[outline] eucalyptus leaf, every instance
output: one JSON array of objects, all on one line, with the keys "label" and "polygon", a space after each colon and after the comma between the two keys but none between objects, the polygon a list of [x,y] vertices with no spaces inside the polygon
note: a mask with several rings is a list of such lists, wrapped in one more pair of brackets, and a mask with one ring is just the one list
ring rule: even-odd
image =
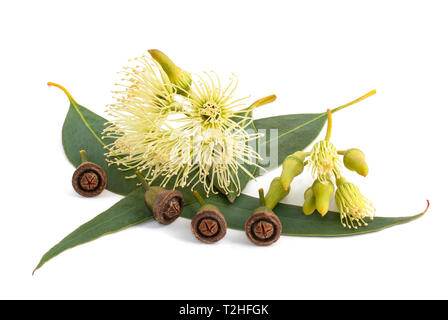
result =
[{"label": "eucalyptus leaf", "polygon": [[[264,118],[252,121],[254,125],[253,129],[266,134],[258,143],[259,152],[263,153],[265,160],[258,163],[263,169],[259,169],[255,166],[244,166],[254,176],[261,175],[279,166],[287,156],[299,150],[303,150],[315,140],[321,131],[327,119],[327,113],[320,114],[293,114]],[[251,179],[244,171],[240,170],[239,175],[241,191]],[[232,204],[239,195],[235,192],[231,192],[225,196]]]},{"label": "eucalyptus leaf", "polygon": [[[321,131],[327,119],[326,112],[319,114],[293,114],[277,116],[255,120],[253,121],[258,131],[266,131],[266,137],[260,142],[260,146],[266,154],[267,159],[271,158],[271,161],[278,160],[273,163],[265,162],[258,163],[266,170],[260,170],[260,175],[267,170],[273,169],[280,165],[287,156],[297,151],[303,150],[315,140]],[[277,130],[277,136],[272,136],[273,130]],[[270,149],[277,144],[277,150]],[[274,158],[278,153],[278,159]]]},{"label": "eucalyptus leaf", "polygon": [[[138,188],[106,211],[100,214],[74,231],[47,252],[41,259],[35,270],[39,269],[48,261],[66,250],[91,241],[103,236],[143,222],[153,217],[151,212],[144,203],[144,192],[143,188]],[[428,206],[422,213],[413,216],[401,217],[377,217],[366,227],[362,227],[356,230],[342,227],[339,221],[339,213],[329,212],[324,218],[316,213],[310,216],[305,216],[302,211],[303,207],[279,203],[274,210],[282,222],[284,235],[315,237],[327,237],[350,236],[379,231],[389,227],[409,222],[418,218],[425,214],[429,206],[429,201]],[[245,222],[253,210],[259,206],[259,199],[244,194],[237,198],[234,204],[230,204],[223,195],[219,194],[207,199],[207,203],[213,204],[219,208],[226,220],[229,228],[240,230],[244,230]],[[182,217],[191,219],[196,213],[200,207],[189,190],[183,190],[185,204]]]},{"label": "eucalyptus leaf", "polygon": [[[107,167],[104,156],[104,142],[100,139],[106,120],[76,103],[69,93],[61,86],[52,84],[62,89],[67,95],[71,104],[63,127],[63,141],[65,153],[74,166],[78,166],[81,162],[79,153],[81,149],[87,150],[90,160],[102,166],[108,176],[108,189],[116,193],[129,195],[107,210],[74,231],[46,253],[37,266],[36,270],[49,260],[66,250],[95,239],[102,236],[142,222],[152,218],[152,214],[144,202],[144,192],[142,188],[136,188],[136,181],[125,179],[126,174],[120,171],[115,167]],[[283,226],[283,234],[299,236],[316,236],[323,237],[348,236],[378,231],[388,227],[408,222],[420,217],[426,212],[429,206],[429,201],[428,206],[422,213],[413,216],[389,218],[377,217],[366,226],[355,230],[342,227],[339,221],[339,213],[329,212],[324,218],[316,213],[310,216],[304,216],[301,207],[279,203],[274,210],[282,222]],[[269,155],[271,146],[270,142],[278,139],[278,160],[280,164],[287,155],[304,148],[315,139],[321,130],[326,120],[326,114],[299,114],[260,119],[254,122],[257,129],[278,129],[278,137],[269,139],[264,142]],[[223,195],[217,194],[208,198],[207,202],[216,205],[222,212],[226,219],[229,228],[243,230],[245,222],[251,213],[258,205],[258,199],[245,195],[236,198],[234,204],[230,204]],[[190,190],[181,188],[185,198],[185,204],[182,216],[191,219],[200,207],[194,199]],[[375,92],[374,91],[348,104],[335,109],[334,112],[363,99]],[[268,169],[274,167],[267,164],[261,164]]]},{"label": "eucalyptus leaf", "polygon": [[[427,211],[429,206],[429,201],[426,209],[421,213],[416,215],[403,217],[375,217],[373,221],[367,220],[368,226],[355,229],[344,228],[340,222],[339,213],[330,211],[323,217],[316,212],[310,216],[304,215],[301,206],[280,203],[274,208],[274,212],[278,215],[282,223],[282,235],[317,237],[332,237],[349,236],[374,232],[382,230],[386,228],[412,221],[424,215]],[[216,195],[207,199],[206,202],[217,206],[225,217],[229,228],[240,230],[244,230],[244,226],[247,219],[253,210],[259,207],[259,199],[243,194],[231,205],[220,195]],[[192,201],[185,206],[181,217],[192,218],[200,207],[198,203]]]},{"label": "eucalyptus leaf", "polygon": [[70,103],[69,109],[65,119],[62,131],[62,139],[64,151],[69,161],[76,167],[81,164],[80,150],[86,150],[87,154],[88,160],[101,166],[105,171],[107,178],[107,189],[117,194],[126,195],[133,191],[137,187],[135,180],[125,179],[133,173],[118,170],[115,165],[109,167],[106,162],[104,154],[106,151],[104,148],[105,144],[113,142],[112,139],[101,140],[101,136],[107,120],[77,103],[65,88],[56,84],[50,83],[64,91],[69,99]]},{"label": "eucalyptus leaf", "polygon": [[149,219],[153,218],[152,212],[147,207],[144,201],[144,193],[142,188],[138,188],[107,210],[81,226],[64,238],[47,252],[43,256],[34,271],[38,269],[48,261],[64,251],[74,247],[96,239],[104,235],[115,232],[140,223]]},{"label": "eucalyptus leaf", "polygon": [[[134,173],[129,171],[119,171],[115,165],[108,166],[105,159],[105,145],[113,142],[112,138],[100,139],[107,120],[77,103],[66,89],[58,84],[50,83],[64,91],[70,102],[70,106],[64,124],[62,132],[63,147],[66,155],[70,162],[76,167],[81,164],[80,150],[86,150],[89,160],[101,166],[105,171],[108,178],[107,189],[117,194],[126,195],[136,189],[137,183],[135,179],[125,179]],[[252,129],[266,129],[268,133],[270,129],[278,129],[278,162],[269,168],[269,164],[259,164],[266,169],[271,169],[281,163],[287,155],[298,150],[302,150],[314,140],[322,129],[326,119],[326,113],[321,114],[293,114],[254,120]],[[245,187],[251,178],[240,169],[239,175],[241,190]],[[245,165],[246,169],[254,175],[263,174],[267,170],[257,170],[256,166]],[[269,156],[271,143],[276,141],[269,141],[272,137],[267,135],[268,141],[260,141],[259,146],[265,147]],[[234,201],[238,194],[233,190],[228,196],[229,201]]]}]

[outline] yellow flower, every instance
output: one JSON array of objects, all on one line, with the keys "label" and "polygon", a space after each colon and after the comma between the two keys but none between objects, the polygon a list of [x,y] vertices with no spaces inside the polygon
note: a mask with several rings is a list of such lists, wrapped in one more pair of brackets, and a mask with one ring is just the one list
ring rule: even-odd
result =
[{"label": "yellow flower", "polygon": [[257,161],[260,157],[254,148],[250,147],[249,142],[257,139],[260,134],[248,127],[253,123],[248,109],[242,109],[246,105],[242,102],[247,98],[235,99],[233,96],[238,84],[236,77],[232,77],[227,85],[223,87],[218,76],[214,74],[205,73],[203,77],[199,75],[197,80],[193,82],[192,91],[188,98],[188,102],[184,106],[184,113],[188,116],[178,121],[184,123],[181,129],[193,138],[195,167],[198,171],[198,179],[204,187],[207,193],[214,192],[213,186],[216,185],[226,193],[234,191],[239,194],[241,190],[238,172],[243,171],[253,179],[253,175],[243,166],[248,165],[257,165]]},{"label": "yellow flower", "polygon": [[125,76],[122,83],[116,85],[123,88],[114,92],[116,102],[109,106],[107,113],[111,116],[112,120],[105,129],[103,133],[103,139],[112,138],[116,140],[107,146],[107,151],[108,162],[118,164],[122,170],[138,169],[143,170],[150,168],[165,159],[167,150],[173,143],[167,143],[161,144],[161,142],[171,135],[171,130],[164,125],[170,111],[176,109],[179,104],[175,99],[174,90],[166,74],[157,62],[151,58],[145,56],[132,60],[134,66],[124,68],[122,72]]},{"label": "yellow flower", "polygon": [[348,182],[343,178],[338,179],[338,188],[335,194],[335,200],[340,212],[341,224],[345,227],[357,229],[360,226],[365,226],[369,225],[365,221],[366,215],[373,221],[375,210],[370,200],[363,196],[357,186]]},{"label": "yellow flower", "polygon": [[315,144],[312,149],[310,155],[309,162],[311,166],[311,170],[314,178],[317,178],[320,182],[325,181],[332,178],[333,174],[336,178],[340,178],[341,165],[341,161],[338,156],[337,150],[331,142],[326,140],[324,140]]},{"label": "yellow flower", "polygon": [[243,99],[234,99],[233,95],[237,86],[236,78],[232,78],[226,87],[222,87],[219,78],[207,74],[192,83],[191,93],[177,92],[176,85],[171,83],[169,77],[158,62],[152,58],[145,56],[135,60],[135,66],[125,68],[124,73],[126,77],[121,85],[124,89],[116,92],[116,103],[110,106],[108,112],[112,119],[104,132],[104,139],[113,138],[114,142],[107,145],[107,155],[109,164],[117,164],[121,170],[137,170],[142,172],[149,185],[157,180],[157,184],[164,187],[170,182],[170,187],[195,187],[200,183],[207,193],[214,192],[214,186],[218,186],[225,193],[232,191],[240,193],[241,189],[238,173],[242,171],[253,179],[252,175],[244,166],[255,165],[260,157],[254,148],[250,147],[249,142],[258,138],[258,133],[249,127],[252,123],[250,109],[243,109]]}]

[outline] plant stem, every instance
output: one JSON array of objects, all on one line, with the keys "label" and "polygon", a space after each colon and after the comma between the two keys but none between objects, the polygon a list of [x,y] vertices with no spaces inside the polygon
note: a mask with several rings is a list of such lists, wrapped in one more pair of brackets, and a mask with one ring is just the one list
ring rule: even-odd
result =
[{"label": "plant stem", "polygon": [[344,105],[343,105],[331,110],[332,113],[336,112],[343,109],[347,107],[363,100],[377,93],[375,89],[371,91],[357,99],[354,100]]},{"label": "plant stem", "polygon": [[338,151],[336,152],[340,155],[344,155],[346,151],[345,150],[343,151]]},{"label": "plant stem", "polygon": [[264,192],[263,188],[261,188],[257,191],[259,191],[259,196],[260,206],[265,206],[265,199]]},{"label": "plant stem", "polygon": [[245,112],[244,115],[246,118],[250,112],[259,107],[272,102],[276,100],[276,95],[269,95],[269,96],[259,99],[254,102],[248,107],[240,111]]},{"label": "plant stem", "polygon": [[81,150],[80,152],[81,158],[82,163],[87,162],[88,162],[87,154],[85,150]]},{"label": "plant stem", "polygon": [[247,109],[250,110],[252,110],[261,106],[272,102],[276,100],[276,95],[271,95],[257,100],[250,105]]},{"label": "plant stem", "polygon": [[[306,122],[290,130],[279,135],[275,138],[268,140],[270,141],[263,142],[262,146],[263,145],[265,145],[273,141],[278,140],[284,136],[287,135],[304,127],[315,121],[316,121],[327,115],[327,113],[325,112]],[[373,90],[359,98],[339,107],[332,109],[331,112],[334,113],[343,109],[347,107],[363,100],[375,94],[377,90]]]},{"label": "plant stem", "polygon": [[193,190],[193,194],[194,196],[200,204],[201,206],[205,205],[205,201],[204,200],[199,193],[195,190],[194,192]]},{"label": "plant stem", "polygon": [[330,109],[327,109],[327,130],[325,138],[326,141],[329,141],[330,139],[332,127],[332,114]]},{"label": "plant stem", "polygon": [[136,174],[136,175],[138,179],[139,180],[146,191],[149,190],[149,186],[141,172],[139,170],[135,170]]}]

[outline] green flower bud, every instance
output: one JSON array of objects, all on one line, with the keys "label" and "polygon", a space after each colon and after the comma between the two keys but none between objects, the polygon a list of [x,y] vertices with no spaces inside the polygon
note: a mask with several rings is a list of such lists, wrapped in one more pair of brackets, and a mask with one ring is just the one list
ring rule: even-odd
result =
[{"label": "green flower bud", "polygon": [[295,177],[302,173],[304,167],[303,158],[294,154],[293,154],[286,157],[282,164],[283,168],[280,178],[280,181],[284,189],[284,190],[288,190],[289,186],[293,179]]},{"label": "green flower bud", "polygon": [[368,172],[368,166],[365,160],[365,156],[363,152],[362,151],[358,149],[353,148],[348,150],[344,153],[344,156],[343,161],[346,168],[348,169],[356,172],[362,176],[367,176]]},{"label": "green flower bud", "polygon": [[330,199],[335,189],[333,184],[330,180],[320,182],[319,179],[316,179],[312,186],[312,188],[315,198],[315,203],[317,211],[323,216],[327,214],[329,207]]},{"label": "green flower bud", "polygon": [[148,51],[154,59],[158,62],[169,78],[171,83],[176,86],[176,93],[186,96],[190,90],[192,80],[190,73],[182,69],[177,66],[162,52],[156,49],[148,50]]},{"label": "green flower bud", "polygon": [[289,187],[286,191],[283,187],[278,176],[272,180],[269,189],[265,197],[265,201],[266,207],[267,207],[272,210],[277,204],[280,200],[284,198],[287,194],[289,194],[290,189]]},{"label": "green flower bud", "polygon": [[315,210],[316,209],[315,198],[312,186],[305,191],[304,196],[305,200],[302,209],[304,214],[307,215],[311,215]]}]

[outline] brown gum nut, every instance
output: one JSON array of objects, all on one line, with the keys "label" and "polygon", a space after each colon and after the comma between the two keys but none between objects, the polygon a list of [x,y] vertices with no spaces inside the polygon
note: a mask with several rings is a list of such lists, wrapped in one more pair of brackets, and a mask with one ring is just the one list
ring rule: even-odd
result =
[{"label": "brown gum nut", "polygon": [[270,245],[278,240],[281,234],[282,230],[282,225],[280,219],[274,213],[267,210],[257,211],[248,218],[245,225],[245,230],[246,234],[250,241],[257,245],[264,246]]},{"label": "brown gum nut", "polygon": [[181,215],[184,205],[184,200],[183,195],[180,191],[176,190],[168,190],[158,187],[151,187],[150,191],[147,191],[147,194],[154,193],[154,199],[150,208],[153,212],[155,220],[162,224],[166,225],[171,223],[177,219]]},{"label": "brown gum nut", "polygon": [[191,228],[192,232],[198,240],[209,244],[217,242],[225,236],[227,228],[227,224],[225,219],[221,213],[217,210],[218,209],[208,205],[206,205],[201,208],[193,218],[191,222]]},{"label": "brown gum nut", "polygon": [[99,195],[106,187],[107,182],[107,178],[105,173],[103,169],[98,165],[94,163],[90,162],[84,162],[76,169],[72,177],[72,183],[73,187],[77,193],[83,196],[88,197],[93,197]]}]

